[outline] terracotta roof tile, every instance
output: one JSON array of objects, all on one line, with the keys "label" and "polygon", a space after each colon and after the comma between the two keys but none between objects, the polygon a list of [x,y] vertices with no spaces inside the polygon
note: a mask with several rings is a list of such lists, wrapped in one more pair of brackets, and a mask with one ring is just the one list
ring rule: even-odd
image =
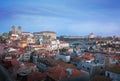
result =
[{"label": "terracotta roof tile", "polygon": [[71,78],[83,75],[87,74],[85,73],[75,69],[71,69],[72,73],[70,76],[66,71],[67,68],[66,68],[62,66],[56,66],[54,67],[48,68],[47,72],[49,73],[47,73],[49,77],[50,77],[56,81],[58,81],[60,79],[64,79],[68,77],[72,77]]},{"label": "terracotta roof tile", "polygon": [[64,41],[60,41],[60,44],[66,44],[68,42]]},{"label": "terracotta roof tile", "polygon": [[11,64],[14,66],[18,65],[19,63],[19,61],[15,59],[13,60],[11,60]]},{"label": "terracotta roof tile", "polygon": [[47,74],[46,73],[36,72],[32,72],[31,75],[34,75],[29,77],[28,76],[27,81],[37,81],[41,79],[42,78],[46,78],[47,76]]},{"label": "terracotta roof tile", "polygon": [[109,56],[112,58],[117,58],[117,55],[114,54],[114,55]]},{"label": "terracotta roof tile", "polygon": [[19,61],[15,60],[11,60],[11,65],[12,63],[13,68],[18,69],[19,67]]},{"label": "terracotta roof tile", "polygon": [[29,67],[32,66],[37,66],[33,63],[24,63],[24,65]]},{"label": "terracotta roof tile", "polygon": [[93,59],[95,58],[91,55],[89,54],[91,53],[85,53],[83,57],[85,59]]}]

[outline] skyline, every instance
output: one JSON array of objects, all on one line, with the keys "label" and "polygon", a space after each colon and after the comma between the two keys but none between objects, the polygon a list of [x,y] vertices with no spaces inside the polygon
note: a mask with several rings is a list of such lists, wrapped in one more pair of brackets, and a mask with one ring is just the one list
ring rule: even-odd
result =
[{"label": "skyline", "polygon": [[0,8],[0,33],[7,32],[11,30],[12,25],[15,25],[17,28],[20,24],[20,27],[21,25],[24,32],[30,32],[49,31],[54,31],[58,34],[56,35],[75,35],[79,36],[86,35],[90,34],[92,32],[96,35],[106,36],[110,36],[114,35],[119,36],[120,34],[119,32],[120,28],[120,15],[119,17],[120,11],[120,4],[119,6],[120,1],[118,0],[74,0],[45,0],[47,1],[41,0],[35,0],[37,1],[31,0],[19,0],[21,1],[15,0],[1,0],[0,3],[1,3]]}]

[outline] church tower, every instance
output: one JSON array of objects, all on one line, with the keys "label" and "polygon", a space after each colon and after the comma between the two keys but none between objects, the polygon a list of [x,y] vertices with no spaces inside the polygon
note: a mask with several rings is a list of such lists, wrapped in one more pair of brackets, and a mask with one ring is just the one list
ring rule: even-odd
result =
[{"label": "church tower", "polygon": [[22,30],[21,26],[18,26],[17,34],[20,35],[22,34]]},{"label": "church tower", "polygon": [[12,29],[12,34],[16,34],[15,26],[13,24]]}]

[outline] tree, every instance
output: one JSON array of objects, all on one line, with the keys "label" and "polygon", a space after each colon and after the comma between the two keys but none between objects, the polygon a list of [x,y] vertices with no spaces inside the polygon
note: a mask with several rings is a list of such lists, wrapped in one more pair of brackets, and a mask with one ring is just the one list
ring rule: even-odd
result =
[{"label": "tree", "polygon": [[59,50],[61,51],[59,52],[63,53],[67,52],[68,49],[64,48]]}]

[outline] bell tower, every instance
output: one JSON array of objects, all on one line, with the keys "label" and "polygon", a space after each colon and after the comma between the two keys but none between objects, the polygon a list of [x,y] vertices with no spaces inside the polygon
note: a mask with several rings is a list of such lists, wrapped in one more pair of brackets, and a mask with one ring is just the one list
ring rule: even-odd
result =
[{"label": "bell tower", "polygon": [[22,34],[22,27],[20,26],[18,26],[17,34],[20,35]]},{"label": "bell tower", "polygon": [[13,24],[12,29],[12,34],[16,34],[15,26]]}]

